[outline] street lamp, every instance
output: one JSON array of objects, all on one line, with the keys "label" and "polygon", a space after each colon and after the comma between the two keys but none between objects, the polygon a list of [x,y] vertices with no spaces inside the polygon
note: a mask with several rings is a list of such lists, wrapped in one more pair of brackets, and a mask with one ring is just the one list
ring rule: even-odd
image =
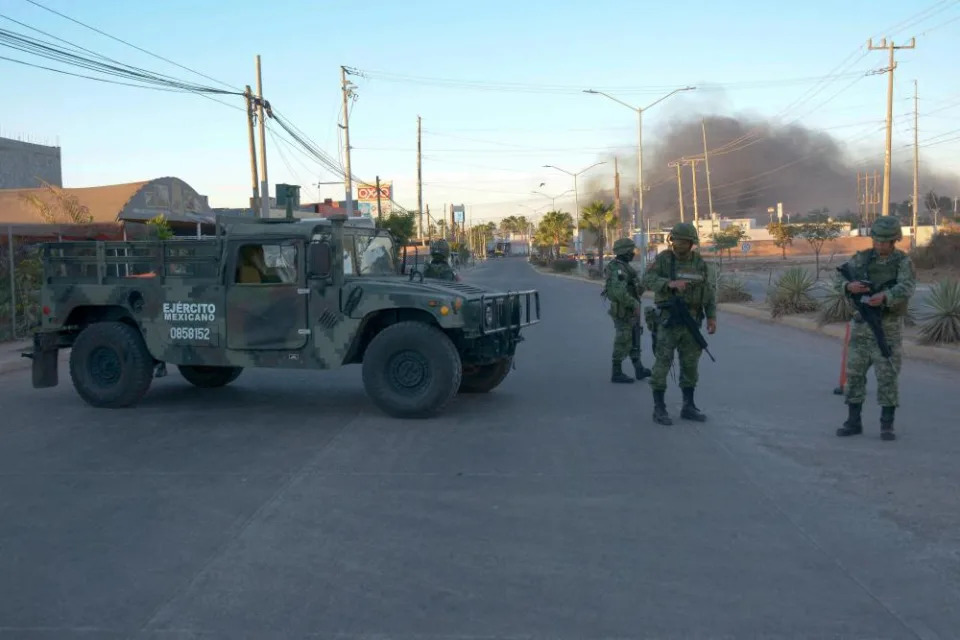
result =
[{"label": "street lamp", "polygon": [[530,193],[541,195],[551,200],[551,206],[555,211],[555,200],[560,197],[575,190],[570,189],[564,192],[554,196],[551,196],[540,191],[533,191]]},{"label": "street lamp", "polygon": [[[590,89],[582,90],[585,93],[602,95],[637,112],[638,119],[638,150],[637,187],[637,208],[634,219],[634,228],[640,228],[642,238],[643,228],[643,194],[642,171],[642,113],[667,98],[679,92],[695,90],[696,86],[687,86],[672,91],[645,107],[635,107],[612,96],[603,92]],[[641,252],[641,265],[645,270],[646,264],[646,251],[645,246]]]},{"label": "street lamp", "polygon": [[605,161],[601,161],[587,167],[577,172],[571,172],[552,165],[543,165],[544,168],[553,168],[572,176],[574,180],[575,205],[576,209],[576,222],[575,226],[577,237],[575,250],[579,254],[581,250],[581,242],[579,224],[580,215],[578,194],[577,177],[592,168],[606,163]]}]

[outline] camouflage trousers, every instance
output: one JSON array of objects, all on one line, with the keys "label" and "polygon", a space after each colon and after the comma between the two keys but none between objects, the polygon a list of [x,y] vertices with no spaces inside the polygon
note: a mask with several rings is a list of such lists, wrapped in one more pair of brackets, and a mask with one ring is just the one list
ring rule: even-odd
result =
[{"label": "camouflage trousers", "polygon": [[873,365],[877,383],[877,401],[880,406],[899,407],[898,382],[902,359],[902,337],[901,322],[899,318],[889,318],[882,321],[887,343],[892,351],[891,364],[882,355],[873,333],[867,324],[854,322],[851,330],[846,369],[846,404],[860,404],[864,402],[866,395],[867,373]]},{"label": "camouflage trousers", "polygon": [[614,329],[614,337],[612,357],[613,361],[620,362],[628,356],[633,360],[640,358],[641,354],[641,346],[638,340],[634,346],[633,333],[633,321],[613,317]]},{"label": "camouflage trousers", "polygon": [[657,333],[655,355],[656,359],[652,369],[652,374],[650,380],[650,387],[656,391],[665,391],[667,386],[667,376],[673,361],[675,350],[679,355],[680,381],[680,389],[696,387],[698,380],[698,366],[702,350],[688,330],[681,326],[673,326],[669,327],[659,326]]}]

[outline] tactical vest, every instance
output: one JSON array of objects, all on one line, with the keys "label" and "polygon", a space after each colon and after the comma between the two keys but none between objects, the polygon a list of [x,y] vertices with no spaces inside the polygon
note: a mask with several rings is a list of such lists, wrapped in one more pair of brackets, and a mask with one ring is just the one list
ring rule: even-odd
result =
[{"label": "tactical vest", "polygon": [[[889,288],[896,283],[899,272],[901,261],[906,254],[896,248],[886,260],[879,257],[874,249],[868,249],[857,254],[855,263],[856,267],[854,274],[857,278],[870,281],[877,287],[884,285]],[[906,313],[906,303],[901,303],[889,308],[884,308],[884,312],[899,315]]]},{"label": "tactical vest", "polygon": [[[630,264],[618,259],[614,259],[604,266],[604,272],[605,280],[608,284],[613,272],[613,268],[616,263],[626,273],[626,290],[639,301],[643,293],[643,289],[640,282],[639,276]],[[609,313],[614,317],[621,318],[629,317],[628,313],[621,309],[619,304],[611,300]],[[601,297],[608,300],[606,283],[601,292]]]},{"label": "tactical vest", "polygon": [[[658,276],[671,280],[675,280],[682,274],[701,277],[699,282],[689,281],[683,291],[678,294],[683,298],[695,319],[701,320],[704,315],[703,304],[708,283],[708,269],[706,261],[696,252],[691,252],[691,260],[684,262],[678,261],[673,251],[668,250],[658,256],[656,262]],[[655,294],[655,303],[659,305],[666,302],[674,295],[672,291],[663,292],[658,290]]]}]

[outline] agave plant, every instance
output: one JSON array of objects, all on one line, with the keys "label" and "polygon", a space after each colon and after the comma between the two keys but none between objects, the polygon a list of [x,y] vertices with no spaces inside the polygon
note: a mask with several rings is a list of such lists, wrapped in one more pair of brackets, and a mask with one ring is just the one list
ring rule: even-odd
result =
[{"label": "agave plant", "polygon": [[917,320],[920,325],[919,334],[919,341],[926,344],[943,344],[960,342],[960,281],[942,281],[933,287],[929,296],[925,303],[921,305],[917,313]]},{"label": "agave plant", "polygon": [[817,310],[819,306],[818,302],[811,295],[816,282],[812,275],[804,268],[797,266],[786,270],[778,279],[768,293],[768,302],[770,306],[772,317],[776,318],[784,315],[804,313]]},{"label": "agave plant", "polygon": [[754,298],[746,289],[745,284],[742,280],[736,277],[728,275],[719,277],[717,301],[722,303],[731,302],[745,302],[750,301]]},{"label": "agave plant", "polygon": [[852,317],[854,310],[853,305],[848,297],[842,292],[836,290],[833,286],[821,283],[821,289],[824,293],[822,302],[817,315],[817,322],[819,326],[823,326],[827,324],[848,322]]}]

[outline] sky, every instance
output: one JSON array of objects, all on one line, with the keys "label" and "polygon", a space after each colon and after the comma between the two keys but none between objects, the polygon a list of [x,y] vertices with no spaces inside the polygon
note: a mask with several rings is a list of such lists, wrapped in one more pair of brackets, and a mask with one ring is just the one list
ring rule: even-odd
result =
[{"label": "sky", "polygon": [[[572,190],[573,178],[544,164],[576,172],[615,154],[623,163],[623,181],[633,184],[637,140],[637,113],[604,97],[582,93],[589,88],[604,91],[633,106],[646,106],[679,87],[691,85],[698,89],[676,94],[643,112],[644,159],[669,121],[683,114],[751,114],[823,129],[850,144],[849,152],[882,167],[885,135],[876,132],[886,115],[887,75],[863,73],[887,66],[887,51],[868,51],[867,40],[891,37],[898,46],[916,37],[916,49],[896,51],[893,163],[913,163],[913,80],[919,86],[921,164],[960,172],[960,78],[960,0],[845,0],[780,4],[764,1],[663,3],[644,0],[432,2],[369,2],[165,0],[34,0],[39,4],[173,62],[176,66],[65,19],[28,0],[1,0],[0,29],[50,40],[50,35],[131,65],[218,89],[256,87],[255,56],[261,55],[263,93],[274,109],[331,156],[342,162],[340,66],[350,67],[356,98],[350,105],[351,171],[364,180],[392,180],[397,203],[416,209],[416,117],[422,117],[423,199],[433,213],[451,204],[464,204],[473,223],[517,214],[535,218],[552,206],[548,197]],[[0,59],[6,98],[0,106],[0,135],[61,146],[65,187],[133,182],[164,176],[180,177],[219,207],[246,206],[250,193],[250,160],[243,97],[164,92],[76,78]],[[277,183],[300,184],[302,201],[344,197],[343,176],[316,162],[271,120],[267,137],[267,165],[271,196]],[[3,47],[0,56],[78,73],[93,73]],[[577,184],[582,192],[588,179],[613,184],[609,163],[590,169]],[[573,208],[572,192],[555,200],[558,207]]]}]

